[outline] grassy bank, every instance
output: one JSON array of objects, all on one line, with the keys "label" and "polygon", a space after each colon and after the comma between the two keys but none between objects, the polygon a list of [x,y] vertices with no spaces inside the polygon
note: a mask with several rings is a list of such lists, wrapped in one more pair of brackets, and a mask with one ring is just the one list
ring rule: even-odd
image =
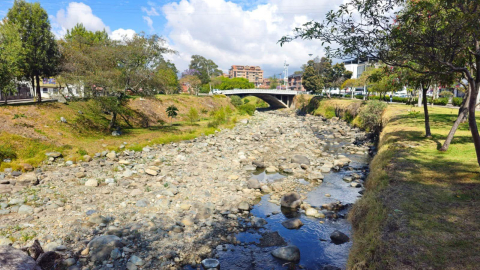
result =
[{"label": "grassy bank", "polygon": [[448,151],[443,153],[438,151],[456,117],[457,110],[437,107],[430,109],[431,125],[433,138],[424,138],[424,126],[422,110],[404,105],[390,105],[383,117],[389,120],[380,136],[378,153],[371,163],[371,172],[367,180],[365,194],[355,205],[350,214],[354,230],[354,241],[349,260],[348,269],[479,269],[480,253],[480,202],[480,183],[479,170],[471,137],[467,124],[461,125]]},{"label": "grassy bank", "polygon": [[[231,127],[240,117],[226,96],[200,97],[181,95],[166,96],[162,95],[150,99],[132,98],[128,104],[129,109],[125,119],[119,118],[119,124],[122,128],[123,136],[113,137],[107,127],[111,116],[98,110],[93,101],[80,101],[67,104],[53,103],[37,105],[0,107],[0,171],[6,168],[23,169],[25,163],[37,166],[45,160],[45,153],[53,151],[61,152],[67,160],[77,161],[87,154],[91,155],[106,150],[116,150],[126,141],[126,149],[140,150],[147,145],[164,143],[192,139],[203,134],[207,135],[214,133],[217,128]],[[177,118],[169,119],[165,111],[169,105],[174,105],[179,109]],[[194,122],[188,117],[191,107],[198,112],[198,117]],[[12,163],[1,162],[6,158],[14,158]],[[67,119],[66,124],[60,121],[61,116]]]}]

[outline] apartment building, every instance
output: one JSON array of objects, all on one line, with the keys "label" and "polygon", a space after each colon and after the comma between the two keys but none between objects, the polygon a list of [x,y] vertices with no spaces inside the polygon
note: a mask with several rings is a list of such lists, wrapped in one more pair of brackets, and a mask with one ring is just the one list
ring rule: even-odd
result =
[{"label": "apartment building", "polygon": [[302,83],[303,79],[303,73],[299,73],[291,75],[288,78],[288,85],[289,90],[301,91],[305,91],[305,88],[304,88]]},{"label": "apartment building", "polygon": [[376,67],[378,66],[378,61],[375,59],[351,59],[353,60],[344,61],[345,66],[346,70],[350,71],[354,74],[352,74],[352,79],[356,79],[359,78],[366,69],[368,66],[372,66],[372,65]]},{"label": "apartment building", "polygon": [[257,87],[263,83],[263,70],[258,66],[250,66],[232,65],[231,69],[229,71],[229,77],[232,78],[245,78],[249,80],[249,82],[250,82],[254,83],[256,87]]}]

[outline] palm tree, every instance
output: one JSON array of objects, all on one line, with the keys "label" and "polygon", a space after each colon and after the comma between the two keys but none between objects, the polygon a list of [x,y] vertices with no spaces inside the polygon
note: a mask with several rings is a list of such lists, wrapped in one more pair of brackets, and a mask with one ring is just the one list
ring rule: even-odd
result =
[{"label": "palm tree", "polygon": [[178,112],[178,108],[173,105],[169,106],[166,110],[166,114],[167,112],[168,117],[170,117],[171,121],[172,124],[172,119],[176,117],[178,115],[177,110]]}]

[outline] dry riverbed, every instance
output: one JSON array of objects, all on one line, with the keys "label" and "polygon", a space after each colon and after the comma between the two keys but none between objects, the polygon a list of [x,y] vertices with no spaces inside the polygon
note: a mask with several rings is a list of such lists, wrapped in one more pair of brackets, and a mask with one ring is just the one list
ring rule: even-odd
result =
[{"label": "dry riverbed", "polygon": [[[77,165],[64,160],[56,153],[50,153],[49,163],[32,173],[7,172],[0,174],[0,258],[9,254],[28,266],[21,269],[48,269],[52,264],[68,269],[203,269],[220,265],[222,269],[270,269],[274,267],[303,267],[309,269],[316,263],[320,270],[344,268],[348,254],[348,231],[325,231],[331,238],[317,240],[326,242],[321,253],[338,252],[343,243],[342,258],[329,261],[314,260],[315,253],[307,254],[301,244],[281,232],[284,228],[305,238],[311,226],[323,226],[329,229],[344,221],[349,206],[361,193],[369,147],[360,142],[366,137],[364,133],[335,118],[328,120],[314,116],[298,117],[287,111],[258,112],[250,119],[237,124],[236,128],[223,130],[213,135],[183,142],[145,147],[143,151],[103,152]],[[265,254],[252,260],[241,252]],[[23,252],[12,251],[28,246],[31,259]],[[349,226],[342,224],[341,229],[349,230]],[[6,263],[19,262],[11,258]]]}]

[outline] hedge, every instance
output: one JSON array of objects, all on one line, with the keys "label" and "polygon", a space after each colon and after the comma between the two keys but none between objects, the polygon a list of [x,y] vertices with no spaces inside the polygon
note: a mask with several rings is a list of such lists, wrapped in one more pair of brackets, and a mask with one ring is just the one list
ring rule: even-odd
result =
[{"label": "hedge", "polygon": [[462,102],[463,102],[463,98],[455,97],[457,98],[453,98],[452,100],[452,104],[455,106],[461,106]]}]

